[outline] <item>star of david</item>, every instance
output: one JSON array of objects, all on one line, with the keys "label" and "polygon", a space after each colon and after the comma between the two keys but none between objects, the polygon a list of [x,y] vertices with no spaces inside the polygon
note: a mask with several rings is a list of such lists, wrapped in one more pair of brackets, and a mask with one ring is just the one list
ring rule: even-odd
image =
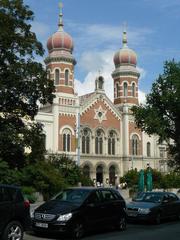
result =
[{"label": "star of david", "polygon": [[104,120],[107,120],[106,115],[107,111],[105,110],[103,110],[103,109],[100,105],[98,109],[94,109],[95,113],[94,119],[97,119],[100,123]]}]

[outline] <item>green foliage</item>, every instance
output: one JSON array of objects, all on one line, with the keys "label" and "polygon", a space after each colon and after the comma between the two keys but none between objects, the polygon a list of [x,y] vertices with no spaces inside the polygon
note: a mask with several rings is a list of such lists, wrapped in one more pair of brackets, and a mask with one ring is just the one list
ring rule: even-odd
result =
[{"label": "green foliage", "polygon": [[80,167],[71,159],[67,156],[63,154],[64,155],[55,154],[53,154],[49,156],[49,160],[55,167],[63,177],[65,179],[66,179],[67,184],[71,186],[76,185],[77,185],[80,181],[82,185],[93,185],[92,181],[88,178],[84,176]]},{"label": "green foliage", "polygon": [[42,148],[37,149],[35,146],[39,145],[43,141],[41,136],[42,128],[39,124],[33,121],[38,109],[38,100],[41,104],[52,103],[53,99],[53,95],[52,92],[54,91],[53,82],[47,79],[47,75],[41,63],[36,62],[35,57],[43,56],[44,51],[41,43],[36,39],[36,35],[32,32],[30,23],[33,19],[33,12],[28,8],[30,7],[24,5],[22,0],[0,0],[0,24],[1,28],[0,41],[0,156],[2,160],[7,161],[11,168],[22,168],[26,165],[25,158],[25,148],[30,148],[32,152],[31,155],[42,158],[44,153]]},{"label": "green foliage", "polygon": [[139,174],[137,170],[138,169],[131,169],[133,170],[129,170],[124,176],[120,178],[120,182],[126,182],[128,187],[135,186],[139,185],[138,184],[138,178]]},{"label": "green foliage", "polygon": [[10,169],[8,163],[5,161],[0,160],[0,183],[7,184],[15,184],[19,185],[20,183],[21,176],[21,172],[20,172],[16,169]]},{"label": "green foliage", "polygon": [[24,199],[28,199],[30,203],[35,203],[37,199],[37,197],[35,195],[36,190],[32,187],[30,187],[24,186],[26,187],[22,187],[22,191],[24,196]]},{"label": "green foliage", "polygon": [[40,162],[38,163],[32,164],[24,168],[22,172],[21,184],[25,186],[29,186],[33,187],[37,191],[43,194],[44,198],[44,199],[48,199],[60,190],[66,186],[65,180],[63,178],[59,173],[59,172],[51,163],[45,162]]},{"label": "green foliage", "polygon": [[[163,174],[160,172],[154,169],[151,169],[152,174],[152,178],[153,188],[156,189],[165,189],[176,188],[180,188],[180,172],[171,172],[167,174]],[[131,188],[134,192],[135,190],[137,191],[138,182],[139,178],[138,179],[139,173],[137,170],[129,170],[121,179],[120,177],[120,182],[127,182],[129,188]],[[144,170],[144,180],[145,186],[147,183],[147,173],[148,169]]]},{"label": "green foliage", "polygon": [[25,195],[30,201],[30,202],[34,202],[36,199],[33,192],[40,192],[43,196],[45,200],[49,199],[51,197],[62,189],[69,186],[77,186],[80,181],[85,186],[93,185],[92,181],[88,178],[83,175],[81,169],[76,165],[74,161],[69,158],[65,155],[60,155],[54,154],[50,156],[50,158],[45,161],[41,161],[32,163],[20,169],[11,169],[7,163],[7,162],[0,160],[0,183],[14,184],[23,186],[23,191]]},{"label": "green foliage", "polygon": [[[180,120],[180,67],[180,62],[176,63],[174,60],[169,62],[165,62],[164,69],[164,73],[158,77],[158,78],[153,84],[152,88],[151,93],[147,95],[147,101],[145,105],[135,106],[132,109],[135,119],[137,126],[150,135],[152,134],[156,134],[160,137],[160,141],[164,140],[169,143],[169,147],[170,153],[173,157],[170,164],[180,169],[180,130],[179,126]],[[173,139],[173,144],[170,144],[170,139]]]}]

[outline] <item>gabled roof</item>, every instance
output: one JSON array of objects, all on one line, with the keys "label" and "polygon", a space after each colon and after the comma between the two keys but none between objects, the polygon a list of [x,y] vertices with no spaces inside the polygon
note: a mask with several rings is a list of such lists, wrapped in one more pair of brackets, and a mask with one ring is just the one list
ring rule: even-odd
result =
[{"label": "gabled roof", "polygon": [[119,119],[121,119],[121,114],[113,103],[107,96],[106,94],[101,92],[96,92],[96,91],[79,97],[80,103],[80,110],[81,114],[82,114],[88,111],[97,101],[101,100],[114,115]]}]

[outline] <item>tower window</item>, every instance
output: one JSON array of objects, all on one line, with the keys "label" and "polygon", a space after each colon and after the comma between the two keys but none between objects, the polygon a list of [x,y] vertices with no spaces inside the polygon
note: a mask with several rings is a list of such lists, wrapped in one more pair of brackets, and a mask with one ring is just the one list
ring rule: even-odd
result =
[{"label": "tower window", "polygon": [[124,97],[127,97],[128,93],[128,86],[126,82],[123,84],[123,89]]},{"label": "tower window", "polygon": [[119,84],[117,82],[116,87],[116,96],[118,99],[119,95]]},{"label": "tower window", "polygon": [[69,82],[69,71],[67,70],[65,70],[65,85],[68,86]]},{"label": "tower window", "polygon": [[60,74],[58,69],[56,69],[55,72],[55,85],[59,85],[59,82]]},{"label": "tower window", "polygon": [[136,90],[135,87],[136,89],[135,83],[132,83],[132,96],[135,97]]}]

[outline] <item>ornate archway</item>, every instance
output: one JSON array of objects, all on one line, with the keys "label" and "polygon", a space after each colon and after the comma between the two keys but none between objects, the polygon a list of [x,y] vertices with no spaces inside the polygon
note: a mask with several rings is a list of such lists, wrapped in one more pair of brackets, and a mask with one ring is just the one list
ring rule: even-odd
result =
[{"label": "ornate archway", "polygon": [[83,168],[83,175],[86,177],[90,178],[90,169],[89,165],[84,165]]}]

